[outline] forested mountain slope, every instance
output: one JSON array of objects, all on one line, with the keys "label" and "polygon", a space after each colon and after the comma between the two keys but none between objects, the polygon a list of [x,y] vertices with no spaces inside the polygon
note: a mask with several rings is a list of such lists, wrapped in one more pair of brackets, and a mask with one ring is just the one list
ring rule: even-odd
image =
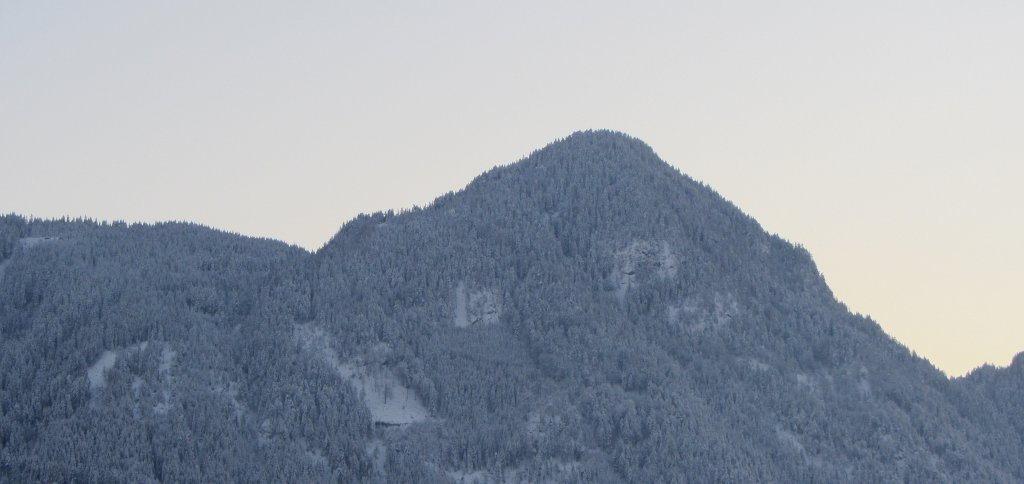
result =
[{"label": "forested mountain slope", "polygon": [[309,310],[303,251],[275,242],[250,239],[183,224],[137,225],[99,225],[87,222],[32,222],[8,216],[3,221],[6,266],[0,286],[0,479],[9,482],[198,482],[260,481],[295,482],[331,479],[331,468],[314,464],[328,458],[341,477],[359,476],[367,466],[362,448],[351,447],[370,431],[368,416],[351,387],[333,384],[333,374],[301,356],[290,342],[295,319]]},{"label": "forested mountain slope", "polygon": [[614,132],[577,132],[514,164],[485,172],[460,192],[446,194],[424,209],[359,216],[314,255],[273,241],[252,239],[185,224],[103,225],[82,221],[27,221],[12,215],[0,220],[0,480],[162,481],[573,482],[1024,482],[1019,362],[1006,369],[984,369],[953,381],[886,335],[873,321],[850,313],[832,295],[807,252],[771,234],[709,188],[677,172],[640,141]]}]

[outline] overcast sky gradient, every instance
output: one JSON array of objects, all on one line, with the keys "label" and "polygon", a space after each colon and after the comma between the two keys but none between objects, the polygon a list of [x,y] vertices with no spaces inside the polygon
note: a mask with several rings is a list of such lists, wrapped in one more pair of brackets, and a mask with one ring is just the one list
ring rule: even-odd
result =
[{"label": "overcast sky gradient", "polygon": [[1024,237],[1024,1],[921,1],[491,2],[18,1],[0,0],[0,211],[47,217],[67,215],[133,221],[187,220],[245,234],[274,237],[315,250],[356,213],[424,204],[494,165],[511,162],[574,130],[609,127],[641,138],[682,171],[711,185],[774,232],[808,247],[838,297],[953,376],[985,362],[1004,365],[1024,346],[1024,318],[1021,311]]}]

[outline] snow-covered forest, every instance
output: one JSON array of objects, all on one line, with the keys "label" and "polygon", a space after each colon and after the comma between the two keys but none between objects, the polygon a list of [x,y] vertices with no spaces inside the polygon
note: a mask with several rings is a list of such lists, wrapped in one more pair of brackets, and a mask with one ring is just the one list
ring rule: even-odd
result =
[{"label": "snow-covered forest", "polygon": [[640,141],[612,132],[581,132],[539,150],[523,160],[482,174],[461,192],[443,195],[425,208],[363,215],[345,224],[329,243],[314,254],[273,240],[254,239],[185,223],[142,224],[98,223],[87,220],[29,220],[13,214],[0,218],[0,482],[1024,482],[1024,354],[1008,368],[985,367],[953,381],[884,333],[874,321],[851,313],[833,297],[807,251],[773,235],[711,189],[677,172]]}]

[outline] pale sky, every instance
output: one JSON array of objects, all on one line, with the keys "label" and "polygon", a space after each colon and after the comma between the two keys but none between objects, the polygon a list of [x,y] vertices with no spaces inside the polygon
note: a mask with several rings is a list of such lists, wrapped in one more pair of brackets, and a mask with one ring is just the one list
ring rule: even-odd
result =
[{"label": "pale sky", "polygon": [[952,376],[987,362],[1003,366],[1023,347],[1024,216],[1024,1],[888,1],[446,2],[62,1],[0,0],[0,211],[45,217],[66,215],[129,221],[187,220],[248,235],[268,236],[316,250],[347,220],[362,212],[422,205],[496,164],[512,162],[555,139],[588,127],[619,130],[645,140],[667,161],[719,191],[772,232],[808,247],[838,297]]}]

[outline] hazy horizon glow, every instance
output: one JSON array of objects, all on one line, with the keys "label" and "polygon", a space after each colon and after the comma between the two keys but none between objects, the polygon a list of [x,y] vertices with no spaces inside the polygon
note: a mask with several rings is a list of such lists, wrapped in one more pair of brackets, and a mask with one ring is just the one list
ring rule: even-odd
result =
[{"label": "hazy horizon glow", "polygon": [[506,164],[576,130],[607,127],[641,138],[681,171],[712,186],[771,231],[808,248],[840,301],[878,321],[887,332],[953,376],[987,362],[1005,366],[1024,346],[1024,320],[1016,304],[1023,288],[1024,184],[1024,65],[1019,58],[1024,39],[1024,5],[1018,2],[880,1],[829,3],[807,1],[745,2],[535,2],[489,5],[472,2],[307,2],[272,5],[247,2],[3,2],[0,12],[0,211],[45,217],[75,216],[128,221],[186,220],[244,234],[271,237],[316,250],[355,214],[424,204],[497,164]]}]

